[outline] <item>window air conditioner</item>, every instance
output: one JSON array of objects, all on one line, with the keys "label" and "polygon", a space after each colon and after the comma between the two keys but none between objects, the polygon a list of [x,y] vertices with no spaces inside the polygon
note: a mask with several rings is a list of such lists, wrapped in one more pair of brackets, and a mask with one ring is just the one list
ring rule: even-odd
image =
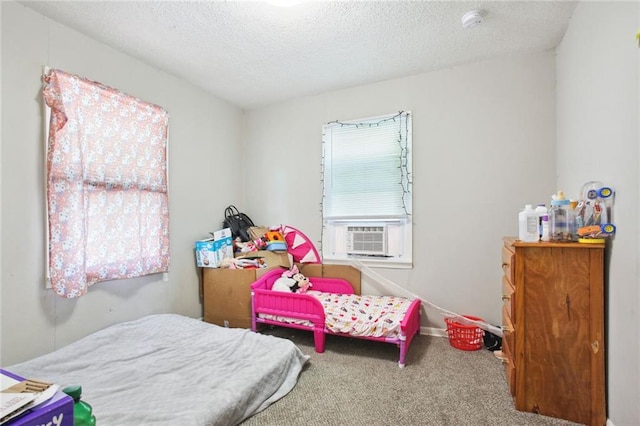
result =
[{"label": "window air conditioner", "polygon": [[346,253],[353,254],[379,256],[384,256],[388,255],[387,250],[387,227],[386,226],[347,226],[346,239]]}]

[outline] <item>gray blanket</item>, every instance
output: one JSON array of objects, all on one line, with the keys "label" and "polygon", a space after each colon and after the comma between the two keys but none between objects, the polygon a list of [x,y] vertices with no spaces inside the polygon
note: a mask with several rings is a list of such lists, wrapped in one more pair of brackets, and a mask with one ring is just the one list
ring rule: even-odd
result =
[{"label": "gray blanket", "polygon": [[300,373],[309,356],[305,355],[289,340],[255,333],[245,329],[227,329],[176,314],[160,314],[111,326],[51,353],[26,362],[6,367],[9,371],[28,378],[37,378],[57,383],[62,387],[73,384],[82,385],[84,400],[92,405],[98,424],[102,426],[178,425],[235,425],[255,413],[259,412],[288,393],[296,384]]}]

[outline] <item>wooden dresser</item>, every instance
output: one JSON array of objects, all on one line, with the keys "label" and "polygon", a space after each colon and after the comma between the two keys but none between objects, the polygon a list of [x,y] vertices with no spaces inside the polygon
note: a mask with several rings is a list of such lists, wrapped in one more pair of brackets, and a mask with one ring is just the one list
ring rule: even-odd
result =
[{"label": "wooden dresser", "polygon": [[606,422],[605,389],[604,292],[604,244],[556,243],[524,243],[506,236],[502,250],[503,348],[506,377],[517,410],[532,412],[585,424],[601,426]]}]

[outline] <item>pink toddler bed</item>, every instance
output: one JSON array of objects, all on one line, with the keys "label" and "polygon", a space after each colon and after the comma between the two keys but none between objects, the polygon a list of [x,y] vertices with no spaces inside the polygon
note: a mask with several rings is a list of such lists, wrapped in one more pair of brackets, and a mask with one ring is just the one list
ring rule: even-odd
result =
[{"label": "pink toddler bed", "polygon": [[404,367],[408,349],[414,336],[419,333],[420,321],[420,301],[390,296],[365,296],[355,295],[352,287],[347,280],[332,278],[308,277],[313,286],[311,290],[303,294],[274,291],[270,290],[274,283],[282,275],[282,270],[277,269],[268,272],[251,285],[252,309],[252,330],[257,332],[257,324],[261,323],[313,331],[315,348],[318,353],[324,352],[326,334],[340,335],[396,344],[400,347],[399,366]]}]

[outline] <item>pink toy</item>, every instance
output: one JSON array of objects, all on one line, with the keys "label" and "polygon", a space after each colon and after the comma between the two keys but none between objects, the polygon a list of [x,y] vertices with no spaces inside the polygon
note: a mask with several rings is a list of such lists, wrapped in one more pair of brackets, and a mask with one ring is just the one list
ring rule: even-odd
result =
[{"label": "pink toy", "polygon": [[297,290],[296,288],[295,292],[300,294],[305,293],[310,290],[313,286],[313,285],[309,280],[309,278],[308,278],[302,274],[298,274],[294,275],[294,279],[296,282]]},{"label": "pink toy", "polygon": [[258,251],[258,247],[257,246],[254,242],[250,241],[248,242],[236,241],[236,245],[241,253],[247,253],[251,252]]},{"label": "pink toy", "polygon": [[[391,298],[397,301],[402,300],[405,307],[398,314],[400,319],[396,325],[394,334],[380,335],[380,323],[386,322],[386,318],[382,321],[380,316],[366,313],[358,318],[347,318],[354,323],[358,322],[359,328],[347,328],[348,323],[337,323],[337,316],[332,313],[326,314],[324,302],[334,303],[349,298],[349,305],[338,305],[338,309],[345,309],[351,305],[359,303],[366,298],[366,305],[378,298],[389,298],[388,296],[363,296],[355,295],[352,286],[346,281],[342,279],[314,277],[309,278],[313,283],[313,290],[303,294],[288,292],[273,291],[272,287],[282,275],[282,271],[277,269],[268,272],[251,285],[252,309],[252,330],[257,332],[257,324],[262,323],[312,331],[314,335],[315,349],[318,353],[324,352],[326,334],[339,335],[396,344],[400,348],[399,367],[404,367],[408,349],[414,336],[420,332],[420,311],[421,303],[419,299],[413,301],[400,298]],[[335,331],[337,327],[352,330],[347,332]],[[362,324],[366,320],[370,324]]]},{"label": "pink toy", "polygon": [[300,273],[298,268],[295,264],[290,270],[286,270],[281,274],[280,278],[276,279],[272,286],[271,290],[276,291],[298,293],[306,293],[312,286],[312,285],[307,277]]},{"label": "pink toy", "polygon": [[320,263],[320,256],[314,245],[306,235],[296,228],[286,225],[280,225],[279,227],[271,228],[279,231],[283,236],[287,246],[287,250],[292,256],[295,263]]}]

